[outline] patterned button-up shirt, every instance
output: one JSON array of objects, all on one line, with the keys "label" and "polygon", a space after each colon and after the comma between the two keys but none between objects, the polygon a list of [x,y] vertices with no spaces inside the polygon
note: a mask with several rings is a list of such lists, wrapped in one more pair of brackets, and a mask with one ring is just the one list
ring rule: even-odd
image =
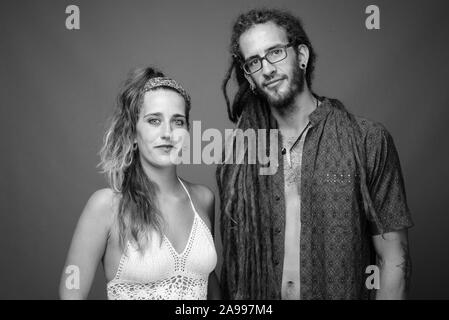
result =
[{"label": "patterned button-up shirt", "polygon": [[[309,116],[311,125],[305,138],[302,157],[300,180],[298,188],[301,192],[300,281],[301,299],[365,299],[371,296],[365,285],[366,278],[370,275],[365,273],[367,267],[376,263],[372,241],[372,236],[381,233],[365,213],[360,190],[360,181],[355,158],[344,119],[344,112],[334,106],[338,101],[325,98],[317,109]],[[382,224],[384,233],[411,227],[413,224],[407,204],[403,180],[398,155],[391,136],[382,125],[359,117],[355,117],[361,133],[365,149],[367,184],[375,210]],[[276,205],[273,210],[275,224],[274,229],[274,259],[277,282],[281,287],[284,253],[285,207],[283,161],[272,179],[277,191],[272,196]]]}]

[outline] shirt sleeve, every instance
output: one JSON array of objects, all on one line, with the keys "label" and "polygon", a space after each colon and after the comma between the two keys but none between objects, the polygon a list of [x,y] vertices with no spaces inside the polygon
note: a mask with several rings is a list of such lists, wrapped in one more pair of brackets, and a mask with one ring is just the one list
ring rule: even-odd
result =
[{"label": "shirt sleeve", "polygon": [[[414,224],[407,203],[404,182],[398,154],[392,138],[388,131],[381,124],[375,124],[368,132],[365,140],[367,160],[367,184],[373,203],[374,208],[382,226],[384,233],[390,232],[412,227]],[[374,222],[370,221],[370,228],[373,235],[379,235],[381,232]]]}]

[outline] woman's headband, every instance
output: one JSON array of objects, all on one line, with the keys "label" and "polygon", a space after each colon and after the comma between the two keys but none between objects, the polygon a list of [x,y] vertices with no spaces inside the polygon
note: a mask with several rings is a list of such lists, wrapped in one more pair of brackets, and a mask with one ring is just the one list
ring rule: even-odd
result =
[{"label": "woman's headband", "polygon": [[172,79],[167,77],[156,77],[148,80],[143,89],[143,93],[156,88],[163,87],[171,88],[178,92],[178,93],[182,95],[188,106],[189,104],[190,106],[190,97],[189,95],[179,83]]}]

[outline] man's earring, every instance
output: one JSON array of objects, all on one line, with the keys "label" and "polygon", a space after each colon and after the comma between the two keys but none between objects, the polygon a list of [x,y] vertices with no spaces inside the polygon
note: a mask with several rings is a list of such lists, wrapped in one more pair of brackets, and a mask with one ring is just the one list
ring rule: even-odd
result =
[{"label": "man's earring", "polygon": [[305,70],[307,66],[306,65],[305,63],[301,63],[300,66],[301,69],[304,70]]},{"label": "man's earring", "polygon": [[137,144],[135,141],[133,144],[133,148],[132,149],[133,151],[137,150]]}]

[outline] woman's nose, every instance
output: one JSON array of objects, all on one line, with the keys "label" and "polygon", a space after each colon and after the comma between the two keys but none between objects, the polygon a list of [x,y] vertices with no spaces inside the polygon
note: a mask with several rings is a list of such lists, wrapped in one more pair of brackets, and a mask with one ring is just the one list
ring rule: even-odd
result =
[{"label": "woman's nose", "polygon": [[171,124],[167,122],[163,125],[162,134],[162,138],[169,139],[171,138],[172,130]]}]

